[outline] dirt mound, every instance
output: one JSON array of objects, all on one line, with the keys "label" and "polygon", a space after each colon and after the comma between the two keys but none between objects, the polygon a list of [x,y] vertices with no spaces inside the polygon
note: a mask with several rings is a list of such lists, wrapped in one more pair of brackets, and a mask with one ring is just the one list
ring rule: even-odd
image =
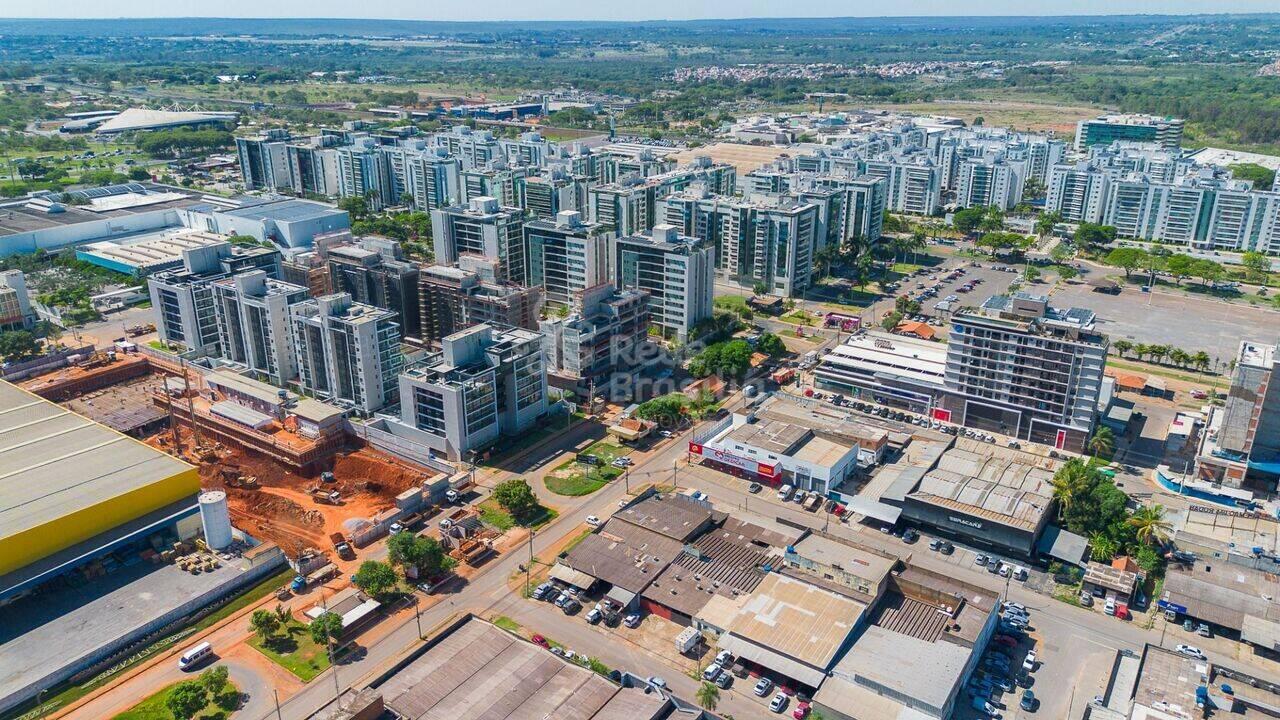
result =
[{"label": "dirt mound", "polygon": [[392,499],[397,495],[413,487],[419,487],[430,478],[433,474],[410,466],[369,448],[364,448],[353,452],[335,457],[332,470],[338,482],[351,485],[356,489],[365,490]]}]

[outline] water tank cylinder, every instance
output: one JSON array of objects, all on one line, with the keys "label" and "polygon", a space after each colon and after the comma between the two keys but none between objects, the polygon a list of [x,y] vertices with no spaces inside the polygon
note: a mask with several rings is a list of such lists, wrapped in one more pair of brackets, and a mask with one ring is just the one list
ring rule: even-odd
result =
[{"label": "water tank cylinder", "polygon": [[202,493],[199,497],[199,506],[206,544],[212,549],[217,550],[225,548],[233,542],[232,528],[226,494],[219,489]]}]

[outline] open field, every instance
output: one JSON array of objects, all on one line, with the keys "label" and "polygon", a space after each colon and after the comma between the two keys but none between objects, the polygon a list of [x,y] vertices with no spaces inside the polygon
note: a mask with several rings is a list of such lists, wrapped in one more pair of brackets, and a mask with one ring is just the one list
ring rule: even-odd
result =
[{"label": "open field", "polygon": [[326,648],[315,643],[307,626],[296,620],[292,620],[278,631],[275,636],[265,640],[255,635],[248,641],[251,646],[304,682],[309,682],[330,665]]}]

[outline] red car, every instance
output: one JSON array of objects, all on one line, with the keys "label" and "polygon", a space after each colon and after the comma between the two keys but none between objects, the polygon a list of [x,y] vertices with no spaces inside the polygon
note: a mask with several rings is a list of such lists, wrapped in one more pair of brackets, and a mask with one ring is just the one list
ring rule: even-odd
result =
[{"label": "red car", "polygon": [[810,708],[810,703],[801,701],[797,704],[792,713],[792,717],[796,720],[803,720],[808,715]]},{"label": "red car", "polygon": [[535,634],[531,639],[534,643],[545,648],[550,646],[545,637],[539,634]]}]

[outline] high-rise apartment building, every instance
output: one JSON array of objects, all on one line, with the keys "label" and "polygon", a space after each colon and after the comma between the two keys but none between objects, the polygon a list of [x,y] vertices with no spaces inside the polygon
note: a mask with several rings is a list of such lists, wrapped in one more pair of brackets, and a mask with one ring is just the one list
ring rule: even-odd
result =
[{"label": "high-rise apartment building", "polygon": [[535,220],[527,222],[523,228],[528,255],[527,285],[542,287],[547,304],[562,308],[571,308],[575,295],[604,282],[607,276],[608,241],[614,234],[608,227],[594,222],[584,222],[577,211],[561,211],[553,221]]},{"label": "high-rise apartment building", "polygon": [[402,260],[399,242],[385,238],[369,237],[362,239],[359,245],[338,246],[327,251],[329,283],[335,293],[349,293],[353,301],[393,311],[397,314],[404,338],[419,338],[421,333],[418,293],[419,265]]},{"label": "high-rise apartment building", "polygon": [[469,453],[492,445],[504,437],[516,436],[528,430],[547,410],[547,377],[540,334],[525,329],[478,325],[443,337],[441,352],[430,357],[422,364],[407,370],[399,376],[400,424],[415,431],[410,436],[452,461],[467,459]]},{"label": "high-rise apartment building", "polygon": [[212,285],[213,281],[260,268],[271,278],[279,277],[282,256],[278,250],[257,246],[235,246],[227,242],[202,247],[183,249],[183,268],[152,274],[148,279],[148,288],[155,313],[158,337],[165,343],[176,343],[197,355],[220,356],[219,335]]},{"label": "high-rise apartment building", "polygon": [[998,155],[993,157],[985,157],[966,160],[959,164],[956,197],[956,203],[963,207],[996,207],[1003,211],[1008,211],[1021,202],[1027,173],[1027,163]]},{"label": "high-rise apartment building", "polygon": [[403,368],[404,356],[399,346],[400,329],[394,312],[369,305],[353,303],[349,294],[339,293],[292,304],[290,311],[299,384],[303,391],[344,407],[350,407],[365,416],[395,401],[398,388],[397,376]]},{"label": "high-rise apartment building", "polygon": [[1184,120],[1175,118],[1136,114],[1112,114],[1078,121],[1075,140],[1075,151],[1082,152],[1095,145],[1108,145],[1116,141],[1131,141],[1156,143],[1163,147],[1171,149],[1180,147],[1184,126]]},{"label": "high-rise apartment building", "polygon": [[1094,312],[1080,308],[1061,310],[1051,307],[1046,297],[1017,293],[991,297],[978,309],[964,309],[954,314],[947,344],[945,378],[946,392],[936,413],[942,419],[1072,451],[1081,451],[1095,424],[1109,340],[1096,331]]},{"label": "high-rise apartment building", "polygon": [[714,291],[714,258],[712,248],[708,242],[678,234],[672,225],[658,224],[649,234],[616,238],[610,241],[609,277],[616,287],[623,290],[638,290],[648,293],[650,322],[661,329],[664,335],[677,338],[682,343],[687,342],[694,327],[701,321],[711,317]]},{"label": "high-rise apartment building", "polygon": [[282,129],[272,129],[260,134],[235,138],[238,158],[245,190],[268,190],[291,188],[287,151],[286,146],[289,139],[289,131]]},{"label": "high-rise apartment building", "polygon": [[631,397],[635,379],[645,363],[644,351],[649,327],[647,293],[635,290],[616,290],[612,284],[605,283],[578,293],[574,303],[575,311],[567,316],[549,318],[540,322],[550,384],[572,392],[581,397],[605,396],[618,398]]},{"label": "high-rise apartment building", "polygon": [[307,288],[270,278],[263,270],[254,270],[216,281],[212,285],[221,357],[233,363],[244,366],[272,384],[282,386],[293,378],[296,373],[289,318],[289,305],[308,299]]},{"label": "high-rise apartment building", "polygon": [[1213,408],[1202,436],[1197,460],[1196,477],[1200,480],[1232,487],[1274,492],[1280,473],[1280,376],[1276,366],[1280,361],[1280,349],[1273,345],[1244,340],[1240,345],[1225,406]]},{"label": "high-rise apartment building", "polygon": [[664,202],[663,221],[676,227],[681,234],[708,240],[715,250],[717,278],[750,289],[762,283],[772,295],[799,296],[811,285],[813,270],[813,254],[816,249],[820,223],[818,205],[800,202],[786,195],[745,198],[715,196],[695,188],[668,196]]},{"label": "high-rise apartment building", "polygon": [[468,205],[440,209],[432,212],[432,225],[434,256],[437,263],[448,265],[456,264],[462,255],[472,254],[498,261],[497,279],[502,282],[530,284],[528,277],[527,248],[522,224],[524,220],[523,211],[518,208],[500,207],[496,198],[482,197],[473,199]]},{"label": "high-rise apartment building", "polygon": [[438,344],[444,337],[478,324],[519,327],[535,331],[542,306],[542,288],[497,282],[491,261],[481,261],[490,267],[478,268],[465,257],[459,267],[437,265],[423,267],[419,276],[422,325],[422,341]]}]

